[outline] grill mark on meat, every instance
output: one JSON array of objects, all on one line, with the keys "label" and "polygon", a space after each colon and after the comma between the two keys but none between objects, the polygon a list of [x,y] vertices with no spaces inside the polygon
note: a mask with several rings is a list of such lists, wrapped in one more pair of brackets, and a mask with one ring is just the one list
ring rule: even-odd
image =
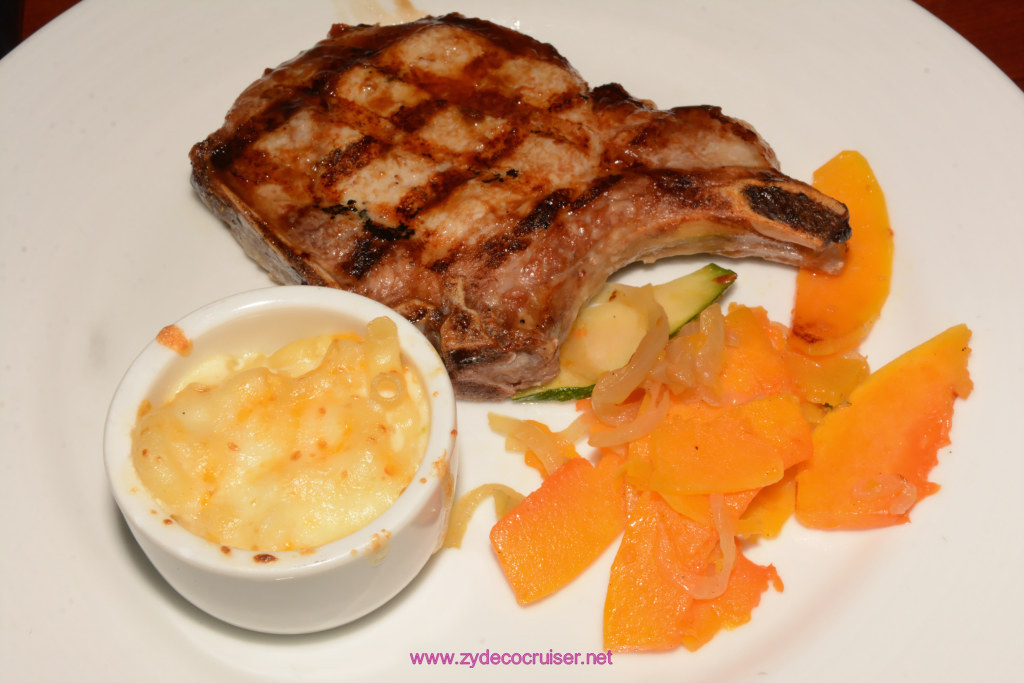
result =
[{"label": "grill mark on meat", "polygon": [[[733,164],[751,167],[775,168],[778,163],[773,151],[752,128],[723,114],[720,107],[708,105],[676,107],[667,111],[659,111],[650,103],[632,97],[617,83],[596,87],[591,96],[595,113],[600,116],[607,128],[605,143],[605,163],[618,168],[657,167],[690,168]],[[707,154],[709,146],[712,154]]]},{"label": "grill mark on meat", "polygon": [[518,233],[508,233],[486,240],[481,246],[480,250],[486,257],[484,263],[485,268],[495,271],[512,254],[526,250],[533,240]]},{"label": "grill mark on meat", "polygon": [[336,148],[317,164],[320,185],[328,187],[335,185],[340,178],[350,175],[381,156],[390,149],[390,145],[368,136],[364,136],[343,150]]},{"label": "grill mark on meat", "polygon": [[481,245],[481,251],[486,255],[485,268],[492,270],[498,268],[510,255],[527,249],[533,240],[531,233],[540,230],[546,230],[555,219],[559,211],[570,203],[571,193],[565,189],[560,189],[543,198],[528,215],[519,221],[511,231],[487,240]]},{"label": "grill mark on meat", "polygon": [[709,211],[724,207],[726,204],[716,192],[706,183],[694,175],[667,169],[659,169],[644,172],[652,178],[654,187],[665,194],[684,204],[689,208]]},{"label": "grill mark on meat", "polygon": [[225,222],[247,252],[280,281],[344,287],[384,302],[415,322],[439,349],[461,398],[498,398],[550,378],[557,370],[557,350],[578,310],[610,273],[632,262],[679,254],[706,253],[761,257],[785,263],[837,269],[849,228],[845,206],[778,172],[773,151],[752,128],[708,105],[661,110],[612,83],[591,90],[554,47],[483,20],[447,15],[394,26],[335,26],[319,44],[265,74],[242,93],[220,129],[192,148],[193,184],[203,200]]},{"label": "grill mark on meat", "polygon": [[[325,97],[333,94],[333,86],[339,75],[372,56],[375,52],[349,47],[339,50],[333,50],[327,45],[323,43],[305,53],[310,58],[324,63],[311,79],[309,85],[303,84],[288,88],[281,88],[278,96],[274,97],[274,91],[267,93],[270,104],[260,114],[243,122],[236,131],[211,150],[211,161],[217,168],[226,169],[254,142],[266,133],[274,131],[289,120],[294,114],[311,106],[324,110],[329,109]],[[264,77],[273,75],[275,69],[265,69]]]},{"label": "grill mark on meat", "polygon": [[[312,106],[324,111],[331,109],[329,99],[335,95],[335,85],[342,74],[355,67],[364,65],[394,42],[402,39],[408,31],[399,25],[391,31],[384,30],[374,39],[380,43],[373,49],[350,45],[341,45],[324,41],[300,56],[320,65],[308,83],[289,88],[281,88],[281,93],[275,98],[273,92],[267,93],[270,104],[258,115],[243,122],[232,134],[211,150],[211,160],[216,168],[226,169],[254,142],[267,133],[274,131],[286,122],[296,113]],[[351,114],[360,109],[350,102],[340,109]],[[277,69],[264,70],[264,77],[272,76]],[[278,69],[286,69],[292,62],[287,62]]]},{"label": "grill mark on meat", "polygon": [[568,109],[571,109],[579,104],[580,95],[576,93],[566,92],[554,98],[552,102],[548,106],[546,111],[550,114],[557,114]]},{"label": "grill mark on meat", "polygon": [[570,211],[577,211],[583,208],[608,191],[618,183],[622,179],[622,175],[607,175],[597,179],[582,193],[570,204]]},{"label": "grill mark on meat", "polygon": [[568,189],[559,189],[542,199],[529,214],[516,225],[514,233],[521,235],[525,235],[538,230],[547,229],[561,209],[569,203],[570,193]]},{"label": "grill mark on meat", "polygon": [[306,98],[289,98],[277,102],[268,108],[257,118],[243,122],[231,135],[216,142],[210,150],[209,157],[213,166],[221,170],[228,169],[240,154],[264,134],[275,130],[285,123],[293,114],[301,110],[306,104]]},{"label": "grill mark on meat", "polygon": [[425,185],[411,188],[407,194],[403,196],[396,209],[398,215],[407,220],[414,218],[419,212],[431,208],[447,199],[460,185],[477,176],[477,172],[471,169],[464,169],[455,168],[446,170],[431,177]]},{"label": "grill mark on meat", "polygon": [[478,158],[481,165],[485,167],[492,167],[499,166],[502,159],[507,158],[517,148],[522,144],[524,137],[518,128],[513,128],[506,133],[492,140],[490,145],[486,149],[482,151]]},{"label": "grill mark on meat", "polygon": [[482,183],[487,184],[495,182],[503,183],[508,178],[514,178],[518,177],[518,172],[514,169],[510,169],[504,173],[493,171],[486,177],[481,180]]},{"label": "grill mark on meat", "polygon": [[349,200],[344,204],[337,204],[319,207],[321,211],[333,218],[334,217],[346,213],[356,213],[360,210],[356,206],[355,200]]},{"label": "grill mark on meat", "polygon": [[397,128],[407,132],[413,132],[421,128],[436,114],[448,106],[448,101],[444,99],[429,99],[409,107],[403,106],[390,119]]},{"label": "grill mark on meat", "polygon": [[378,223],[369,218],[364,212],[360,212],[360,216],[363,220],[363,229],[373,237],[383,242],[391,242],[408,239],[413,236],[414,231],[404,224],[392,227]]},{"label": "grill mark on meat", "polygon": [[318,96],[320,100],[322,109],[327,109],[329,100],[335,95],[335,85],[339,75],[343,71],[335,69],[325,69],[318,72],[311,80],[310,85],[306,90],[309,95]]},{"label": "grill mark on meat", "polygon": [[380,262],[389,254],[395,243],[410,240],[414,235],[414,231],[406,225],[401,223],[394,227],[381,224],[371,219],[364,210],[358,210],[357,214],[362,221],[361,227],[365,234],[357,237],[351,258],[342,265],[343,270],[356,281],[363,278]]},{"label": "grill mark on meat", "polygon": [[[364,66],[421,27],[409,24],[373,28],[372,32],[348,32],[343,24],[332,27],[330,37],[339,37],[343,34],[350,44],[324,41],[300,56],[320,63],[320,68],[311,78],[309,84],[290,89],[290,96],[271,98],[272,104],[258,116],[247,121],[211,153],[212,162],[217,168],[225,169],[249,146],[263,135],[277,129],[295,113],[313,104],[318,104],[320,109],[328,109],[327,98],[334,95],[334,87],[340,75],[357,66]],[[420,85],[433,95],[431,99],[416,106],[422,111],[406,113],[407,120],[400,117],[395,124],[407,131],[417,130],[440,107],[446,93],[467,108],[482,111],[494,111],[507,117],[523,105],[492,91],[477,91],[475,79],[450,80],[426,78]],[[481,20],[448,14],[445,20],[452,25],[476,32],[498,47],[512,54],[521,54],[566,68],[571,68],[566,60],[554,48]],[[500,63],[501,58],[489,54],[477,59],[469,67],[466,74],[486,73]],[[550,107],[551,113],[556,113],[573,101],[573,93],[563,93]],[[397,78],[397,74],[379,69],[386,77]],[[264,77],[273,75],[276,69],[264,70]],[[345,108],[351,112],[355,105],[349,102]],[[510,140],[501,149],[507,153]]]},{"label": "grill mark on meat", "polygon": [[[752,145],[756,144],[760,141],[757,133],[752,129],[740,124],[736,121],[729,118],[724,115],[720,107],[714,106],[704,105],[699,108],[705,111],[712,118],[720,122],[723,126],[728,127],[731,133],[739,139]],[[677,108],[672,110],[673,112],[682,110],[684,108]]]},{"label": "grill mark on meat", "polygon": [[457,260],[460,256],[460,253],[455,252],[449,254],[449,255],[435,260],[431,263],[427,265],[428,270],[437,274],[442,275],[446,273],[449,269]]},{"label": "grill mark on meat", "polygon": [[356,280],[360,280],[375,266],[382,260],[389,250],[389,242],[370,236],[356,238],[352,256],[342,265],[343,271]]}]

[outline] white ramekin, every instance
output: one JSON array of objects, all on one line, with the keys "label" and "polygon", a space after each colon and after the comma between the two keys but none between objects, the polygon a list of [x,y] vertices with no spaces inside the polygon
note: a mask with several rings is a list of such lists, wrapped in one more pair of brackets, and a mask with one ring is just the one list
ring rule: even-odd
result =
[{"label": "white ramekin", "polygon": [[[149,343],[128,369],[114,395],[107,418],[104,439],[105,466],[112,493],[134,537],[157,570],[181,595],[209,614],[236,626],[268,633],[292,634],[319,631],[348,623],[381,606],[407,586],[439,548],[446,529],[456,479],[456,410],[453,390],[441,359],[426,338],[398,313],[370,299],[339,290],[308,286],[280,286],[234,295],[201,308],[174,323],[193,344],[189,355],[183,355],[154,340]],[[169,518],[137,478],[131,463],[131,432],[143,400],[158,406],[167,400],[178,380],[210,356],[254,350],[269,353],[291,341],[314,335],[350,331],[364,334],[367,321],[379,316],[388,316],[396,322],[404,360],[418,371],[425,387],[430,409],[431,429],[425,456],[412,482],[391,507],[366,527],[342,539],[309,551],[262,553],[227,548],[194,535]]]}]

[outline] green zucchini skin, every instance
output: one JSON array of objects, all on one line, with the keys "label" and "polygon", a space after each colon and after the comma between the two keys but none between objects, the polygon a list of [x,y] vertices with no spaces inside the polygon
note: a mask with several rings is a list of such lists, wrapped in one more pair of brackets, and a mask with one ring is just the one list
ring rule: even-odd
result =
[{"label": "green zucchini skin", "polygon": [[536,390],[528,390],[524,393],[513,397],[513,401],[528,402],[554,401],[563,402],[572,401],[591,397],[595,385],[591,384],[586,386],[572,386],[558,387],[546,389],[542,387]]},{"label": "green zucchini skin", "polygon": [[[723,296],[737,278],[737,273],[710,262],[698,270],[665,283],[654,286],[654,296],[665,310],[668,319],[670,335],[674,337],[684,325],[697,317],[703,310]],[[590,397],[594,388],[593,384],[582,386],[566,384],[560,374],[546,384],[519,392],[513,397],[513,401],[526,402],[556,401],[563,402],[577,400]],[[606,367],[606,371],[615,369]]]}]

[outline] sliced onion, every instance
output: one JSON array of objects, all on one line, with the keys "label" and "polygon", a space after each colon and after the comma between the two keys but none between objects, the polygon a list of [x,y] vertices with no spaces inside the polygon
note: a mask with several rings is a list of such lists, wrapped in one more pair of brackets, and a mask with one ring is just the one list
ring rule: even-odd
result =
[{"label": "sliced onion", "polygon": [[712,574],[699,574],[687,573],[683,568],[672,563],[671,558],[677,555],[674,549],[665,547],[674,541],[665,533],[659,534],[658,543],[660,547],[656,550],[655,561],[668,580],[682,586],[695,600],[710,600],[718,597],[725,592],[736,560],[736,543],[734,531],[734,525],[724,504],[724,496],[720,494],[710,494],[712,518],[719,540],[722,557],[719,563],[710,563],[716,567]]},{"label": "sliced onion", "polygon": [[736,559],[735,525],[724,503],[724,497],[721,493],[710,494],[712,519],[719,538],[719,545],[722,555],[721,561],[712,575],[703,574],[689,575],[683,578],[683,584],[694,599],[711,600],[725,593]]},{"label": "sliced onion", "polygon": [[517,429],[522,420],[509,416],[496,413],[488,413],[488,424],[491,429],[501,435],[507,437]]},{"label": "sliced onion", "polygon": [[697,385],[697,374],[694,359],[699,351],[700,334],[699,329],[686,334],[681,334],[675,338],[667,345],[664,359],[663,380],[677,396],[682,396]]},{"label": "sliced onion", "polygon": [[596,417],[590,412],[585,412],[580,415],[567,426],[555,434],[567,443],[573,444],[581,440],[590,433],[590,429],[596,421]]},{"label": "sliced onion", "polygon": [[889,505],[889,514],[900,515],[906,514],[916,503],[918,498],[917,489],[915,485],[904,477],[899,476],[900,482],[900,494],[892,500]]},{"label": "sliced onion", "polygon": [[592,433],[589,440],[590,445],[599,448],[604,448],[626,444],[650,433],[663,421],[668,412],[671,402],[668,390],[663,384],[650,382],[644,389],[644,395],[634,418],[628,422],[624,422],[606,430],[602,430]]},{"label": "sliced onion", "polygon": [[704,384],[708,385],[712,384],[722,370],[725,338],[724,318],[719,304],[713,304],[704,309],[699,317],[700,330],[704,336],[703,343],[699,352],[696,364],[700,381]]},{"label": "sliced onion", "polygon": [[857,498],[867,501],[880,501],[887,499],[886,513],[894,515],[902,515],[909,511],[916,503],[918,498],[917,487],[904,476],[897,474],[882,474],[859,482],[852,488],[852,494]]},{"label": "sliced onion", "polygon": [[703,335],[703,343],[696,357],[697,389],[702,399],[713,406],[721,403],[718,389],[719,385],[718,380],[724,367],[725,333],[724,318],[720,306],[716,303],[706,308],[699,317],[700,330]]},{"label": "sliced onion", "polygon": [[523,420],[492,413],[487,416],[491,428],[506,437],[506,449],[533,454],[544,468],[544,476],[549,475],[576,453],[572,443],[552,432],[541,423],[531,420]]},{"label": "sliced onion", "polygon": [[468,525],[475,511],[480,504],[489,497],[493,497],[495,505],[495,512],[498,519],[503,517],[522,500],[524,496],[508,486],[493,483],[482,485],[465,494],[454,503],[450,517],[449,524],[443,544],[444,547],[453,548],[460,547]]},{"label": "sliced onion", "polygon": [[686,324],[666,347],[664,367],[661,371],[663,380],[678,397],[692,393],[714,406],[721,403],[718,393],[718,380],[724,364],[725,333],[724,320],[720,307],[717,303],[709,306],[694,320]]},{"label": "sliced onion", "polygon": [[603,374],[596,383],[592,395],[592,405],[594,412],[602,422],[613,425],[621,423],[624,419],[620,407],[643,382],[650,372],[668,343],[669,333],[667,318],[664,310],[654,297],[652,289],[649,285],[641,288],[624,288],[624,296],[630,297],[629,304],[646,313],[650,327],[626,365],[621,368]]}]

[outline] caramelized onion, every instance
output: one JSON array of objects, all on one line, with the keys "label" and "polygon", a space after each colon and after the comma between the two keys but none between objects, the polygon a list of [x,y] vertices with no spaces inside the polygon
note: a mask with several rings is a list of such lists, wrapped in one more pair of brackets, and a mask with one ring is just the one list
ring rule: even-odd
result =
[{"label": "caramelized onion", "polygon": [[596,431],[590,436],[589,443],[593,447],[603,448],[626,444],[631,441],[641,438],[655,429],[665,419],[672,401],[665,385],[659,383],[647,382],[644,388],[644,394],[634,417],[631,421],[618,424],[610,429]]},{"label": "caramelized onion", "polygon": [[555,435],[568,443],[576,443],[588,435],[592,426],[596,421],[596,417],[591,413],[587,412],[580,415],[567,426]]},{"label": "caramelized onion", "polygon": [[718,379],[724,363],[725,334],[724,319],[720,307],[717,303],[709,306],[694,320],[686,324],[666,347],[664,364],[658,370],[659,376],[677,396],[682,396],[694,391],[698,397],[715,406],[721,403],[718,393]]},{"label": "caramelized onion", "polygon": [[544,424],[531,420],[523,420],[490,412],[488,419],[491,428],[506,437],[506,449],[532,453],[542,465],[545,476],[549,475],[575,453],[574,445],[559,435],[550,431]]},{"label": "caramelized onion", "polygon": [[905,477],[898,474],[881,474],[855,484],[852,493],[856,498],[869,502],[888,500],[885,512],[895,515],[902,515],[909,511],[917,501],[917,487]]},{"label": "caramelized onion", "polygon": [[703,343],[696,357],[696,367],[698,379],[700,386],[710,387],[714,385],[722,369],[724,361],[723,354],[725,342],[725,333],[724,318],[720,306],[716,303],[705,308],[698,318],[700,330],[703,335]]},{"label": "caramelized onion", "polygon": [[709,496],[711,500],[711,516],[715,524],[715,529],[718,533],[718,545],[722,552],[722,558],[713,574],[690,574],[682,578],[683,584],[695,600],[711,600],[724,593],[729,584],[729,577],[736,562],[736,527],[725,506],[725,497],[720,493],[713,493]]},{"label": "caramelized onion", "polygon": [[594,412],[602,422],[612,425],[620,424],[626,420],[621,407],[635,390],[639,388],[653,368],[669,340],[668,321],[664,310],[657,302],[649,285],[641,288],[624,288],[621,295],[630,298],[629,304],[646,313],[649,324],[649,329],[626,365],[618,369],[603,374],[596,383],[591,397]]},{"label": "caramelized onion", "polygon": [[492,483],[482,485],[465,494],[455,502],[452,508],[449,524],[443,544],[444,547],[453,548],[460,547],[468,525],[478,505],[489,497],[494,499],[496,518],[501,519],[523,499],[523,495],[511,488],[501,484]]}]

